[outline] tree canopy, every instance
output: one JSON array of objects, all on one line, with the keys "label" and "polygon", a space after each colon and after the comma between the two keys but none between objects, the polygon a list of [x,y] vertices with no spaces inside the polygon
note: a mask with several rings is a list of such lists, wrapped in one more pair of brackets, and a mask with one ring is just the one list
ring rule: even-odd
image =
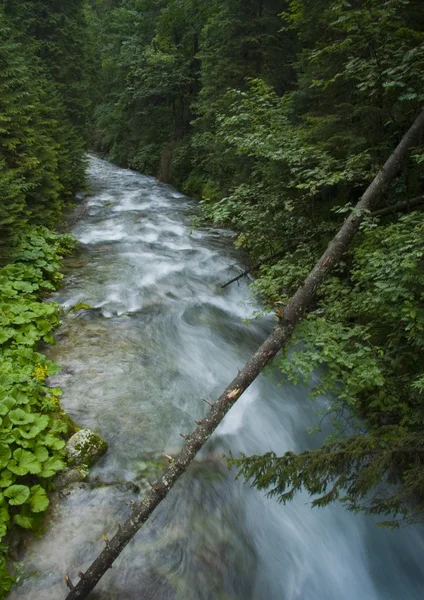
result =
[{"label": "tree canopy", "polygon": [[[92,17],[100,43],[102,100],[96,106],[92,144],[120,164],[141,170],[173,183],[201,200],[204,219],[232,227],[237,233],[236,245],[247,249],[255,263],[274,255],[257,269],[253,290],[270,310],[283,315],[285,303],[304,278],[359,197],[415,117],[424,101],[424,19],[420,0],[215,0],[209,3],[202,0],[121,0],[92,4]],[[421,357],[423,344],[423,215],[407,203],[423,193],[423,146],[418,146],[381,202],[381,208],[403,203],[403,209],[367,217],[352,248],[320,291],[310,315],[297,327],[292,347],[277,360],[279,369],[291,380],[310,383],[313,397],[324,393],[331,399],[327,413],[316,418],[333,420],[333,434],[319,450],[298,455],[234,458],[234,462],[245,476],[285,501],[304,486],[320,505],[339,499],[352,509],[413,520],[423,507],[424,471],[422,447],[424,379]],[[318,367],[322,376],[317,384],[312,376]]]}]

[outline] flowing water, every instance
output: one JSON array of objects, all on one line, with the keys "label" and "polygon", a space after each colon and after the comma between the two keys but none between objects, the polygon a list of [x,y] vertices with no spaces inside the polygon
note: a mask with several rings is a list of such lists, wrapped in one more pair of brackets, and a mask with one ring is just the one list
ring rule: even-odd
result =
[{"label": "flowing water", "polygon": [[[144,490],[146,477],[152,479],[161,467],[160,454],[177,452],[183,441],[178,434],[190,432],[208,408],[199,398],[217,397],[271,329],[272,320],[258,319],[245,326],[243,319],[253,313],[246,282],[221,290],[220,284],[241,270],[233,265],[242,257],[233,250],[229,233],[221,230],[190,230],[190,216],[195,208],[193,201],[148,177],[118,168],[96,158],[89,159],[92,191],[86,215],[73,229],[83,248],[81,256],[69,263],[65,285],[53,299],[68,307],[82,301],[93,308],[69,313],[57,337],[57,345],[49,350],[49,356],[64,367],[53,383],[63,386],[63,407],[81,425],[95,429],[109,442],[109,451],[91,473],[88,485],[81,485],[54,507],[46,533],[28,547],[22,567],[23,577],[10,596],[14,600],[60,600],[67,595],[63,574],[85,570],[102,548],[104,532],[110,536],[130,511],[128,503],[138,498],[137,486]],[[220,454],[227,451],[252,453],[305,449],[320,442],[306,432],[315,421],[316,409],[304,388],[261,376],[234,406],[199,457],[102,580],[92,598],[130,600],[394,600],[423,598],[423,534],[417,527],[392,533],[379,529],[371,519],[351,515],[338,506],[312,510],[305,495],[284,507],[229,475]]]}]

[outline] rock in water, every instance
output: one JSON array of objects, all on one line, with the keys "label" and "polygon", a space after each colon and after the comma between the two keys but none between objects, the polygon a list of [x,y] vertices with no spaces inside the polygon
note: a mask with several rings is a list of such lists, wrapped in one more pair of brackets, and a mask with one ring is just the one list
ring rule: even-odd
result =
[{"label": "rock in water", "polygon": [[106,441],[89,429],[81,429],[70,438],[66,446],[67,455],[70,465],[75,466],[83,466],[88,468],[106,452],[108,448],[108,445]]},{"label": "rock in water", "polygon": [[62,491],[68,488],[73,487],[83,481],[88,476],[89,470],[84,466],[79,466],[81,467],[67,468],[63,470],[56,476],[55,481],[55,485],[57,490]]}]

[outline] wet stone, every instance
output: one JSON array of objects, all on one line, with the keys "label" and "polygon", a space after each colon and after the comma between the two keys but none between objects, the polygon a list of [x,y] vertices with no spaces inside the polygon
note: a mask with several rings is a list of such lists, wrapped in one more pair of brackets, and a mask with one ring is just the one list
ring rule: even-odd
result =
[{"label": "wet stone", "polygon": [[81,482],[87,477],[88,473],[88,469],[81,467],[74,467],[61,471],[55,480],[56,489],[60,491],[76,483]]},{"label": "wet stone", "polygon": [[89,429],[81,429],[70,438],[66,446],[66,451],[69,462],[72,466],[78,466],[83,465],[87,467],[91,465],[103,455],[108,450],[108,445],[106,441]]},{"label": "wet stone", "polygon": [[89,484],[85,482],[79,481],[72,483],[65,488],[65,489],[60,492],[60,496],[63,498],[68,498],[79,491],[84,490],[89,490],[90,488]]}]

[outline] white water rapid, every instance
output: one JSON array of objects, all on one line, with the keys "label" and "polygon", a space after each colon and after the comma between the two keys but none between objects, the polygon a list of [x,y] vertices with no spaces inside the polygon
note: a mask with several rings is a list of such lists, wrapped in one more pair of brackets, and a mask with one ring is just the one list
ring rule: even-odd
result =
[{"label": "white water rapid", "polygon": [[[103,547],[103,533],[110,537],[131,509],[126,504],[138,497],[137,486],[143,489],[146,476],[152,479],[160,468],[160,453],[175,454],[184,442],[178,434],[191,432],[208,407],[199,398],[216,398],[265,337],[273,322],[264,318],[245,325],[242,320],[253,313],[246,281],[221,290],[219,285],[239,272],[240,254],[233,249],[228,231],[189,229],[194,202],[155,180],[91,157],[89,170],[92,188],[87,213],[72,230],[83,246],[82,256],[69,262],[64,286],[52,299],[68,307],[82,301],[93,308],[69,313],[57,335],[57,345],[48,349],[49,357],[63,365],[53,384],[63,386],[63,406],[79,425],[95,429],[109,442],[109,451],[91,473],[87,484],[79,485],[53,508],[46,533],[30,544],[22,561],[22,576],[9,597],[13,600],[62,600],[68,594],[63,574],[84,571]],[[101,581],[91,598],[114,600],[422,600],[424,537],[419,527],[391,533],[378,528],[372,519],[351,515],[338,506],[312,510],[305,494],[285,507],[237,480],[227,470],[221,452],[257,453],[305,449],[320,442],[306,432],[315,422],[316,409],[305,388],[288,384],[276,375],[273,381],[261,376],[234,406],[195,463]]]}]

